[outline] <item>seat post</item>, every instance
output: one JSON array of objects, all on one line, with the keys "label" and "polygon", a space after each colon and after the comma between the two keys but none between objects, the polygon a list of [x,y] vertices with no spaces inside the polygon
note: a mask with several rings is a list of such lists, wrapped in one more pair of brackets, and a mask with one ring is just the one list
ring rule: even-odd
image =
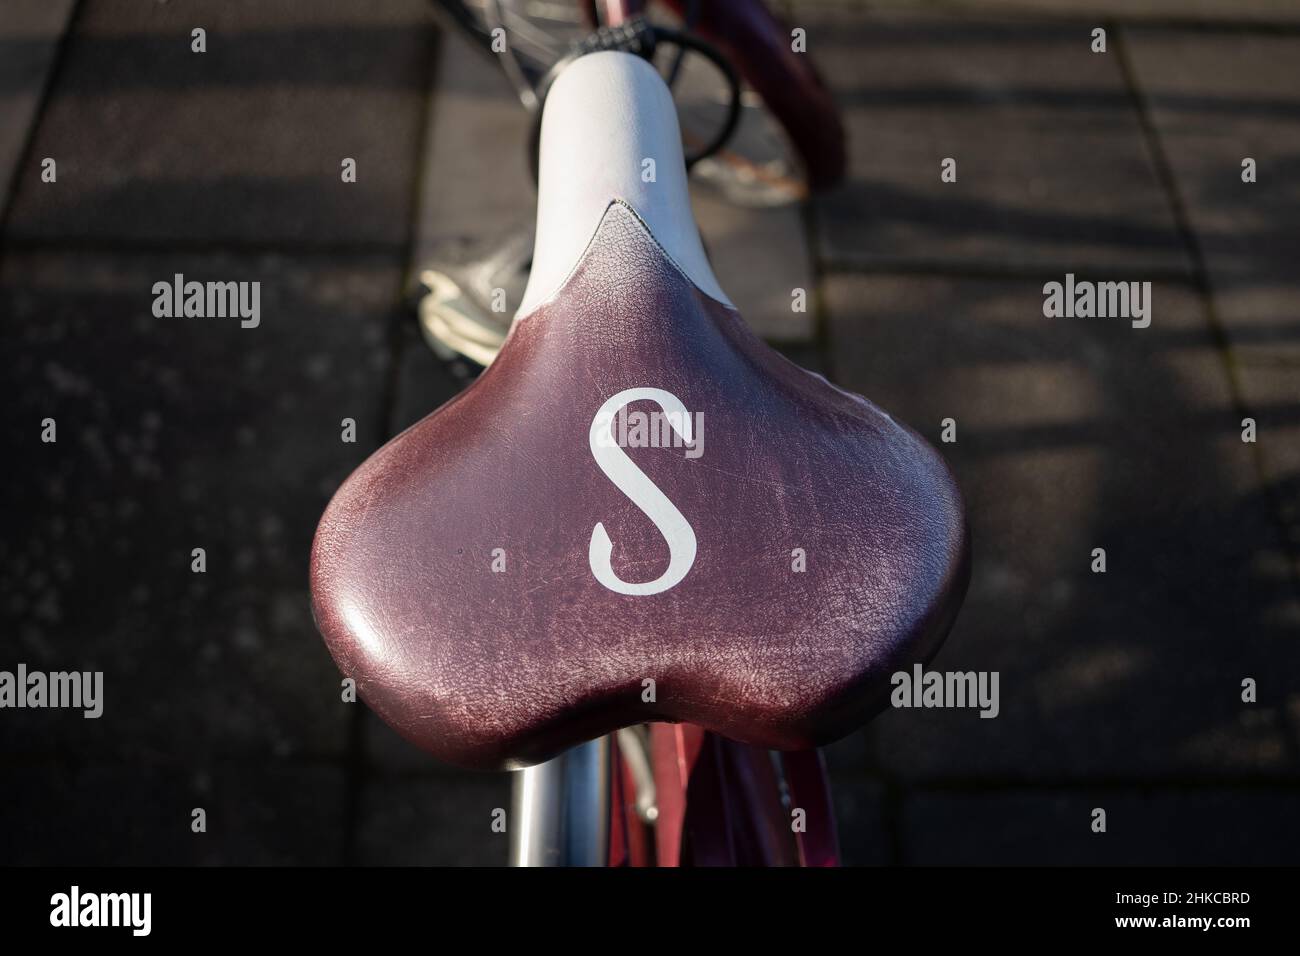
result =
[{"label": "seat post", "polygon": [[510,843],[510,862],[512,866],[605,866],[608,860],[610,767],[610,744],[607,736],[577,746],[547,762],[516,772],[513,781],[512,811],[509,823]]}]

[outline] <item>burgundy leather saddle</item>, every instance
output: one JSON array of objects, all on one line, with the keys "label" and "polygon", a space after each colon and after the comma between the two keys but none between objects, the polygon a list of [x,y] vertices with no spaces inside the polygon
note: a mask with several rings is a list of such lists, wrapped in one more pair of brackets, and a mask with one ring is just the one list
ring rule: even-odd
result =
[{"label": "burgundy leather saddle", "polygon": [[[932,657],[955,618],[968,578],[968,540],[961,497],[941,457],[920,436],[870,403],[793,364],[756,339],[732,306],[703,290],[717,281],[672,217],[689,216],[683,173],[674,168],[647,185],[636,160],[648,149],[681,159],[675,124],[662,126],[672,104],[652,70],[623,53],[584,56],[553,87],[544,128],[536,280],[499,356],[470,388],[377,451],[340,487],[320,522],[310,566],[315,614],[330,651],[370,706],[405,737],[446,762],[483,768],[524,766],[621,726],[648,721],[687,721],[741,741],[779,750],[825,743],[860,725],[887,702],[891,673]],[[600,124],[613,110],[594,95],[638,112],[599,149],[589,177],[570,168],[593,149],[590,136],[573,148],[574,124]],[[620,186],[595,168],[621,158],[632,171]],[[597,222],[579,248],[571,221],[586,214]]]}]

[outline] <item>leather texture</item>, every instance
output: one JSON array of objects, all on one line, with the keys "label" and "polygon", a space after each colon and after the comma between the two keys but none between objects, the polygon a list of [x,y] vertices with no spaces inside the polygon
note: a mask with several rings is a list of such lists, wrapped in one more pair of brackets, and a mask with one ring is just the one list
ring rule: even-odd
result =
[{"label": "leather texture", "polygon": [[[705,295],[678,269],[633,211],[611,202],[585,255],[559,293],[513,329],[495,363],[466,391],[374,453],[340,488],[320,522],[311,559],[315,618],[343,674],[355,678],[363,699],[404,737],[445,761],[474,768],[514,768],[545,760],[570,746],[625,725],[658,720],[692,722],[739,741],[775,749],[802,749],[827,742],[858,726],[887,702],[890,674],[932,657],[955,618],[968,578],[968,540],[962,500],[944,461],[922,438],[871,404],[790,363],[752,335],[736,312]],[[588,441],[594,414],[611,396],[631,388],[663,388],[703,418],[701,454],[691,459],[681,447],[625,448],[625,452],[689,522],[698,545],[692,566],[678,584],[650,596],[617,593],[596,580],[588,552],[594,526],[602,522],[612,544],[611,567],[624,581],[654,580],[670,562],[667,538],[598,465]],[[806,554],[806,570],[795,571],[795,548]],[[643,700],[646,680],[654,680],[654,702]],[[628,409],[658,410],[649,401]]]}]

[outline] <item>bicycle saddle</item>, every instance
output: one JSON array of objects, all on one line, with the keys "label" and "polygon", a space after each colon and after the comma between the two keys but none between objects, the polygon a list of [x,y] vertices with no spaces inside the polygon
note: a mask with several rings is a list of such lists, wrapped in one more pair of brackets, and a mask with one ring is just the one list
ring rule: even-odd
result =
[{"label": "bicycle saddle", "polygon": [[885,705],[892,673],[932,657],[956,615],[968,578],[968,540],[961,497],[942,459],[922,438],[878,408],[787,361],[751,334],[712,276],[690,211],[680,136],[670,93],[650,64],[627,54],[603,51],[578,60],[558,78],[547,100],[542,134],[538,222],[533,269],[517,319],[496,360],[469,389],[377,450],[337,491],[319,524],[310,564],[314,612],[332,655],[368,704],[403,736],[441,759],[468,767],[517,769],[624,725],[649,721],[691,722],[740,741],[776,749],[807,748],[842,736]]}]

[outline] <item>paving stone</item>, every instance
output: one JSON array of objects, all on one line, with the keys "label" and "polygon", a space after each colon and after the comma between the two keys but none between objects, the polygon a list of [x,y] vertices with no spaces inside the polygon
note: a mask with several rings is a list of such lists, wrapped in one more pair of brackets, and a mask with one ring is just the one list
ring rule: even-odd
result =
[{"label": "paving stone", "polygon": [[459,771],[427,777],[376,776],[367,783],[363,798],[363,812],[359,841],[361,860],[364,865],[440,866],[459,865],[504,866],[508,861],[508,834],[492,832],[493,809],[510,810],[511,773],[475,773]]},{"label": "paving stone", "polygon": [[802,367],[825,377],[827,373],[827,362],[823,350],[814,344],[804,344],[774,343],[776,349],[788,359]]},{"label": "paving stone", "polygon": [[454,365],[443,362],[431,350],[417,330],[414,314],[403,318],[399,335],[399,353],[394,404],[389,428],[390,434],[395,435],[419,421],[449,401],[472,382],[472,378]]},{"label": "paving stone", "polygon": [[[850,164],[848,182],[818,200],[819,254],[834,264],[945,267],[961,270],[1026,271],[1102,268],[1150,274],[1182,273],[1188,267],[1172,215],[1149,156],[1116,54],[1091,54],[1088,24],[985,21],[962,17],[811,12],[799,18],[808,33],[809,48],[841,107],[849,136]],[[939,167],[946,156],[957,159],[957,182],[942,183]]]},{"label": "paving stone", "polygon": [[[904,796],[902,811],[904,863],[929,865],[1283,865],[1292,863],[1300,851],[1300,826],[1294,813],[1296,790],[1088,790],[1082,788],[1067,791],[921,792]],[[1106,833],[1093,833],[1091,828],[1093,808],[1106,810]]]},{"label": "paving stone", "polygon": [[[1123,32],[1136,74],[1217,291],[1237,292],[1243,280],[1296,283],[1294,264],[1300,253],[1300,236],[1294,227],[1300,212],[1300,198],[1291,184],[1299,167],[1295,155],[1300,146],[1300,80],[1294,66],[1300,54],[1300,36],[1134,29]],[[1241,162],[1246,156],[1256,159],[1258,182],[1243,184]],[[1268,313],[1271,302],[1254,299],[1250,312]]]},{"label": "paving stone", "polygon": [[[1300,171],[1300,36],[1139,29],[1126,32],[1136,73],[1150,103],[1153,118],[1204,257],[1214,295],[1215,311],[1230,346],[1243,401],[1258,424],[1261,461],[1278,497],[1280,513],[1292,542],[1292,557],[1300,553],[1300,326],[1294,310],[1300,291],[1296,262],[1300,257],[1300,195],[1293,184]],[[1241,181],[1243,157],[1256,159],[1258,181],[1250,185]]]},{"label": "paving stone", "polygon": [[[11,186],[16,175],[49,75],[55,64],[58,42],[68,24],[75,5],[74,0],[9,0],[0,19],[0,223],[3,221]],[[28,172],[39,179],[39,157],[37,167]]]},{"label": "paving stone", "polygon": [[831,788],[836,817],[842,864],[846,866],[875,866],[891,863],[892,844],[887,830],[883,789],[878,782],[856,775],[839,775],[832,773]]},{"label": "paving stone", "polygon": [[[720,284],[755,333],[771,341],[797,343],[811,341],[815,331],[815,292],[812,265],[800,208],[796,205],[757,208],[734,205],[700,184],[692,188],[693,206]],[[791,308],[795,289],[804,289],[806,310],[798,313]]]},{"label": "paving stone", "polygon": [[525,153],[530,119],[501,68],[458,33],[446,33],[439,44],[436,70],[430,80],[424,143],[425,162],[420,169],[419,204],[415,241],[415,262],[423,264],[503,237],[514,229],[532,229],[536,200]]},{"label": "paving stone", "polygon": [[829,772],[832,777],[844,776],[851,777],[874,769],[874,756],[871,751],[871,738],[866,730],[858,730],[841,739],[821,748]]},{"label": "paving stone", "polygon": [[[7,865],[107,866],[132,865],[324,865],[342,862],[344,781],[342,770],[326,767],[295,767],[263,762],[256,765],[207,764],[198,758],[166,765],[121,763],[75,766],[46,762],[6,766],[13,774],[0,810],[0,861]],[[207,833],[192,832],[193,809],[206,810]]]},{"label": "paving stone", "polygon": [[38,763],[13,760],[11,747],[6,746],[6,794],[0,805],[0,862],[7,866],[176,865],[196,863],[202,850],[198,836],[190,831],[191,812],[200,796],[191,772],[185,769],[124,765],[77,767],[46,761]]},{"label": "paving stone", "polygon": [[1269,349],[1254,347],[1233,349],[1248,415],[1255,419],[1261,468],[1269,480],[1279,521],[1288,542],[1293,581],[1300,581],[1300,433],[1300,342]]},{"label": "paving stone", "polygon": [[[193,772],[194,805],[206,808],[208,833],[192,837],[201,842],[196,862],[206,865],[247,866],[318,866],[343,864],[348,821],[345,810],[346,776],[341,766],[331,764],[304,767],[271,762],[245,763],[219,762]],[[192,808],[182,805],[187,819]]]},{"label": "paving stone", "polygon": [[[401,244],[409,235],[413,213],[411,197],[424,112],[423,101],[437,32],[425,3],[420,0],[384,0],[362,6],[336,1],[314,3],[201,1],[188,3],[85,3],[68,39],[64,59],[27,155],[56,157],[60,177],[54,187],[25,175],[13,203],[8,228],[9,238],[219,242]],[[207,29],[207,53],[191,53],[191,28]],[[357,160],[357,182],[341,182],[341,162],[346,156]]]},{"label": "paving stone", "polygon": [[453,776],[461,772],[457,768],[439,761],[431,755],[410,743],[375,714],[367,711],[362,730],[367,764],[381,774],[388,773],[423,774],[427,775],[440,773]]},{"label": "paving stone", "polygon": [[363,732],[367,762],[381,771],[394,771],[421,772],[425,773],[442,771],[453,772],[453,768],[437,761],[434,757],[411,744],[370,711],[366,716]]},{"label": "paving stone", "polygon": [[[0,488],[11,520],[0,543],[0,624],[8,637],[3,664],[25,663],[34,670],[104,670],[105,715],[89,721],[64,711],[10,711],[0,723],[0,745],[8,755],[58,751],[87,759],[113,754],[163,760],[199,753],[338,754],[344,746],[348,708],[340,702],[339,676],[313,624],[309,610],[308,559],[314,528],[331,493],[380,440],[385,428],[384,387],[390,376],[387,324],[401,283],[400,269],[378,260],[350,257],[121,256],[35,253],[9,255],[0,274],[0,373],[11,395],[0,415],[4,445],[21,467],[6,469]],[[236,319],[154,318],[152,285],[179,272],[191,279],[261,281],[261,325],[243,330]],[[207,573],[191,573],[191,549],[206,548]],[[41,443],[42,421],[57,421],[58,443]],[[357,421],[357,443],[341,441],[343,418]]]},{"label": "paving stone", "polygon": [[[973,538],[973,578],[962,615],[933,666],[944,670],[988,670],[1000,673],[1001,710],[997,719],[982,719],[972,710],[895,710],[873,722],[881,766],[905,778],[1010,779],[1158,778],[1182,774],[1295,776],[1297,767],[1281,708],[1300,676],[1299,613],[1280,561],[1275,521],[1229,399],[1226,375],[1198,299],[1183,286],[1154,285],[1152,327],[1138,331],[1122,320],[1044,319],[1038,282],[942,278],[834,276],[828,282],[834,376],[919,430],[944,451],[966,496]],[[1257,705],[1241,704],[1239,682],[1250,675],[1269,687]],[[1091,551],[1107,549],[1107,574],[1090,573]],[[956,419],[957,443],[940,444],[940,422]]]},{"label": "paving stone", "polygon": [[213,845],[201,847],[198,862],[207,865],[246,866],[314,866],[343,864],[348,821],[345,809],[346,775],[342,767],[331,764],[305,767],[271,762],[245,763],[221,762],[195,773],[198,805],[208,810],[208,837]]}]

